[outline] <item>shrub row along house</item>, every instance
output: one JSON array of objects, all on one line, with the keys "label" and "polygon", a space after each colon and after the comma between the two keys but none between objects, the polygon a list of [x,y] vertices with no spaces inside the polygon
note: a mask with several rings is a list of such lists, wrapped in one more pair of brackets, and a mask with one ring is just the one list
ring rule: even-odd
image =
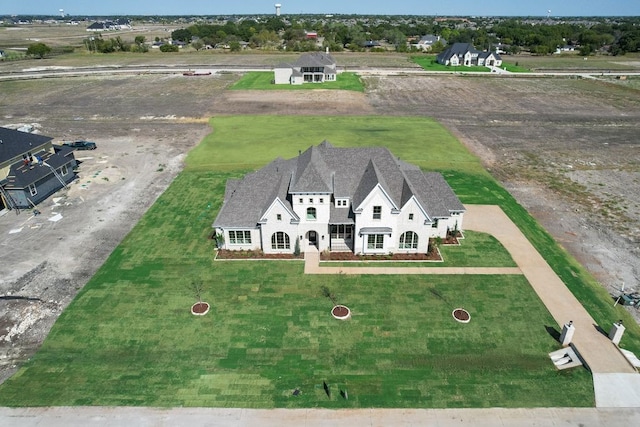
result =
[{"label": "shrub row along house", "polygon": [[64,187],[76,177],[75,169],[77,164],[71,147],[53,145],[50,137],[28,133],[0,127],[0,209],[23,209],[33,207],[55,192]]},{"label": "shrub row along house", "polygon": [[329,53],[315,52],[302,54],[299,59],[293,64],[282,63],[274,67],[274,84],[292,84],[315,83],[321,83],[336,80],[337,72],[336,62]]},{"label": "shrub row along house", "polygon": [[383,147],[353,148],[338,148],[325,141],[288,160],[278,158],[263,168],[242,178],[227,181],[223,205],[213,224],[221,248],[231,250],[261,250],[265,253],[294,253],[297,242],[303,252],[310,245],[321,251],[351,251],[357,254],[375,254],[427,252],[430,238],[445,237],[449,231],[462,230],[465,209],[440,173],[424,173],[417,167],[394,157],[388,149]]},{"label": "shrub row along house", "polygon": [[477,66],[498,67],[502,64],[502,60],[499,54],[486,51],[480,51],[476,49],[469,43],[455,43],[437,56],[437,62],[444,65],[459,66]]}]

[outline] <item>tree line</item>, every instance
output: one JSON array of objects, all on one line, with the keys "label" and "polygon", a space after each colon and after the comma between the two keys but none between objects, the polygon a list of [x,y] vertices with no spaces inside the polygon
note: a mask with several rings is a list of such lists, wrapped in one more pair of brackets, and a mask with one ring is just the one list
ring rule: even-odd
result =
[{"label": "tree line", "polygon": [[380,17],[354,17],[346,22],[344,18],[338,21],[323,19],[312,20],[292,17],[287,20],[273,17],[264,20],[246,19],[238,21],[229,21],[223,24],[196,24],[174,31],[171,37],[188,43],[196,39],[213,46],[219,44],[231,45],[240,41],[248,42],[253,49],[283,49],[298,51],[319,50],[317,43],[307,37],[307,31],[313,31],[323,38],[322,48],[328,48],[333,51],[348,49],[353,51],[363,50],[366,41],[373,40],[386,42],[400,52],[411,50],[410,39],[416,40],[427,34],[439,35],[450,44],[457,42],[473,43],[476,48],[489,50],[501,45],[506,52],[516,54],[523,50],[542,55],[555,52],[558,47],[573,45],[579,47],[580,54],[587,55],[605,49],[611,54],[618,55],[640,51],[640,18],[628,18],[616,20],[603,19],[586,23],[575,21],[534,20],[521,18],[478,20],[445,20],[439,21],[411,18],[380,19]]}]

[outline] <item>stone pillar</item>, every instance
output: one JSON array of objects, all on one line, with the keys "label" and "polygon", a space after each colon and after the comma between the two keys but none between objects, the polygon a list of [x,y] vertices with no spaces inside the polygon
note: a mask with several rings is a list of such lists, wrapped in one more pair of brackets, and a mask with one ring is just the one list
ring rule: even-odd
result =
[{"label": "stone pillar", "polygon": [[564,324],[560,338],[560,342],[564,347],[568,346],[571,342],[575,331],[575,326],[574,326],[572,321],[568,321],[570,322]]},{"label": "stone pillar", "polygon": [[619,322],[613,324],[613,326],[610,331],[608,336],[614,344],[618,345],[621,339],[626,328],[622,325],[622,320],[619,320]]}]

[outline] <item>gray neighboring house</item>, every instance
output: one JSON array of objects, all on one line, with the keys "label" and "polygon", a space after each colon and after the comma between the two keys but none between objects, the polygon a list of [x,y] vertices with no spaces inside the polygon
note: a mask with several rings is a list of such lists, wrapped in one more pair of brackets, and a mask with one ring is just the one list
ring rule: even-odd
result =
[{"label": "gray neighboring house", "polygon": [[480,51],[474,48],[472,44],[468,43],[455,43],[437,56],[437,62],[444,65],[459,66],[475,66],[498,67],[502,64],[502,60],[499,54],[486,51]]},{"label": "gray neighboring house", "polygon": [[440,42],[443,46],[447,46],[447,41],[439,36],[434,35],[426,35],[421,38],[418,42],[413,45],[415,48],[425,51],[431,51],[432,47],[436,42]]},{"label": "gray neighboring house", "polygon": [[6,209],[28,209],[41,202],[76,178],[75,170],[77,163],[71,147],[53,145],[51,137],[22,132],[6,128],[0,126],[0,210]]},{"label": "gray neighboring house", "polygon": [[227,180],[223,204],[212,226],[216,234],[224,237],[217,242],[221,248],[231,250],[261,250],[266,253],[294,253],[297,240],[303,253],[310,245],[321,251],[352,252],[358,254],[427,253],[430,238],[446,237],[448,232],[462,229],[465,209],[441,174],[433,172],[423,172],[419,167],[400,160],[384,147],[338,148],[325,141],[290,159],[277,158],[266,166],[239,179]]},{"label": "gray neighboring house", "polygon": [[320,52],[304,53],[294,64],[282,63],[274,67],[274,84],[289,84],[320,83],[336,80],[337,72],[336,60],[328,53]]}]

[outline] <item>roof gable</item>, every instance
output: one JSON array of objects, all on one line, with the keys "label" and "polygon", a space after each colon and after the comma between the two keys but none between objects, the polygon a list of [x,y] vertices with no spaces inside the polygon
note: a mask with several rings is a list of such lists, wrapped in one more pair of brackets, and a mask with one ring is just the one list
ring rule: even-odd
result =
[{"label": "roof gable", "polygon": [[313,146],[298,156],[297,167],[294,173],[289,193],[330,193],[333,191],[332,187],[331,171],[327,165],[318,147]]}]

